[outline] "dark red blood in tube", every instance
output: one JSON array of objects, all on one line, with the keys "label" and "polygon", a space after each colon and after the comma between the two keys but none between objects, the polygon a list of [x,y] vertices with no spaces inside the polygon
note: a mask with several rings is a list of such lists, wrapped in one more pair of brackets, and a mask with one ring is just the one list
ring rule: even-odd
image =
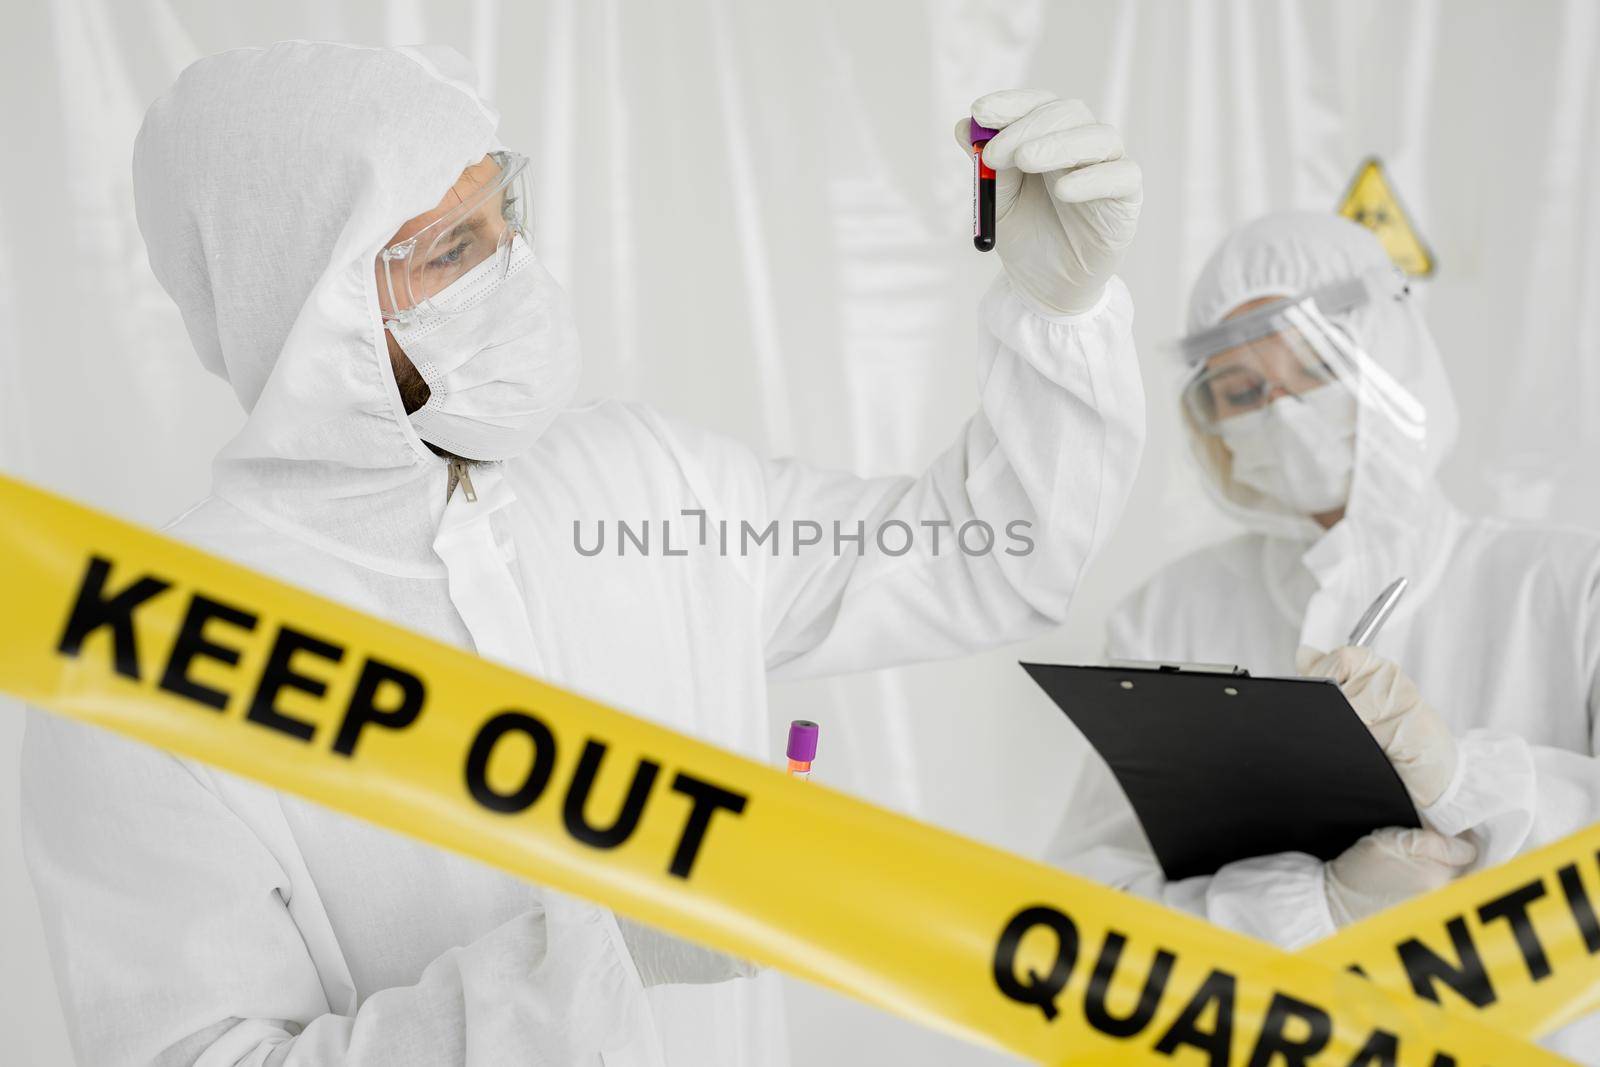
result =
[{"label": "dark red blood in tube", "polygon": [[994,170],[983,161],[983,148],[999,131],[982,126],[975,120],[970,120],[969,124],[973,158],[973,244],[978,251],[991,251],[996,244],[995,225],[995,190],[996,178]]}]

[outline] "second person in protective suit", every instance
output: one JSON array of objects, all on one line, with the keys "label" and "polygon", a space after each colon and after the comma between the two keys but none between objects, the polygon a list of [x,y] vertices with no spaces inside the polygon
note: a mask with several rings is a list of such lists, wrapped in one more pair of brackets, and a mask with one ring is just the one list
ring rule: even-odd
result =
[{"label": "second person in protective suit", "polygon": [[[1112,613],[1106,650],[1110,658],[1238,664],[1262,675],[1316,674],[1335,678],[1391,759],[1428,829],[1378,831],[1327,864],[1303,853],[1266,856],[1228,864],[1212,875],[1168,884],[1109,770],[1096,759],[1076,784],[1048,857],[1072,871],[1152,897],[1290,949],[1318,940],[1338,927],[1443,884],[1466,869],[1495,864],[1600,819],[1600,764],[1596,760],[1600,699],[1600,539],[1590,533],[1464,516],[1445,497],[1435,477],[1457,434],[1457,416],[1443,363],[1409,288],[1370,232],[1338,216],[1295,212],[1261,218],[1228,237],[1204,267],[1191,297],[1180,410],[1206,489],[1217,505],[1249,531],[1166,566]],[[1371,650],[1337,647],[1375,594],[1403,575],[1411,587]],[[1583,1020],[1552,1039],[1552,1047],[1599,1063],[1600,1021]]]}]

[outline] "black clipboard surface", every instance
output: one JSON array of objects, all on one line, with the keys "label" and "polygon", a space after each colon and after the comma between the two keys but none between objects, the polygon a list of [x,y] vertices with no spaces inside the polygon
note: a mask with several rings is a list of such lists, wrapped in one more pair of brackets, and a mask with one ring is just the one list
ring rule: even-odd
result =
[{"label": "black clipboard surface", "polygon": [[1226,863],[1293,850],[1330,860],[1371,830],[1388,826],[1419,827],[1418,814],[1387,757],[1333,682],[1321,679],[1255,677],[1171,668],[1094,667],[1025,663],[1021,664],[1105,759],[1131,804],[1169,881],[1213,873]]}]

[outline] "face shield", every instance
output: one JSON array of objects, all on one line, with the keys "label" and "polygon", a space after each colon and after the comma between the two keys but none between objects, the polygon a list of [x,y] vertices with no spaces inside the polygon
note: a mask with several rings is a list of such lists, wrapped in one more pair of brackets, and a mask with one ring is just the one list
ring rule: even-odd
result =
[{"label": "face shield", "polygon": [[1182,392],[1183,408],[1199,433],[1220,435],[1227,421],[1256,413],[1282,398],[1305,403],[1321,389],[1344,389],[1362,406],[1383,415],[1403,436],[1421,440],[1426,419],[1420,403],[1371,358],[1340,323],[1355,311],[1380,300],[1406,300],[1410,292],[1398,274],[1384,270],[1291,298],[1276,300],[1184,338],[1179,347],[1190,372]]},{"label": "face shield", "polygon": [[511,259],[513,238],[531,242],[526,181],[527,157],[509,152],[494,152],[468,170],[452,190],[449,203],[407,223],[394,242],[379,253],[379,301],[386,326],[405,325],[424,313],[447,317],[455,309],[431,300],[460,278],[479,268],[504,276]]},{"label": "face shield", "polygon": [[1225,497],[1235,506],[1293,517],[1318,516],[1346,507],[1359,465],[1384,462],[1399,472],[1418,468],[1426,434],[1426,413],[1420,402],[1365,350],[1351,324],[1375,320],[1391,304],[1408,299],[1409,291],[1399,273],[1384,268],[1303,294],[1262,303],[1183,339],[1179,345],[1187,369],[1181,402],[1203,464],[1215,474]]}]

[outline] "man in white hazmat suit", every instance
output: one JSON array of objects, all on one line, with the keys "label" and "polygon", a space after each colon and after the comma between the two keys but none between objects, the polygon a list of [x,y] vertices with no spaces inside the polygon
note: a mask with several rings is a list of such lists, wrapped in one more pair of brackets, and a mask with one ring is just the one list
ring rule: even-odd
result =
[{"label": "man in white hazmat suit", "polygon": [[[1166,883],[1129,804],[1099,759],[1078,780],[1048,857],[1063,867],[1210,918],[1222,925],[1293,949],[1329,935],[1338,927],[1600,819],[1600,765],[1593,759],[1600,685],[1600,539],[1589,533],[1462,516],[1441,493],[1434,475],[1455,440],[1457,415],[1441,360],[1409,289],[1370,232],[1338,216],[1295,212],[1263,218],[1229,236],[1202,271],[1191,298],[1182,414],[1210,496],[1250,531],[1167,565],[1114,611],[1107,630],[1110,658],[1238,664],[1260,675],[1316,674],[1335,678],[1389,755],[1429,829],[1378,831],[1327,864],[1303,853],[1268,856],[1228,864],[1211,876]],[[1403,575],[1410,587],[1370,651],[1338,647],[1378,592]],[[1595,1059],[1600,1027],[1586,1020],[1555,1037],[1553,1048]]]},{"label": "man in white hazmat suit", "polygon": [[[522,160],[496,141],[496,118],[455,53],[295,42],[222,54],[193,64],[148,114],[134,153],[137,209],[155,273],[178,304],[203,364],[232,383],[249,420],[217,460],[212,495],[174,524],[178,538],[753,757],[766,758],[765,679],[857,670],[972,650],[1032,634],[1060,620],[1087,561],[1112,530],[1137,466],[1144,424],[1127,291],[1111,274],[1133,234],[1142,189],[1138,169],[1081,104],[1022,89],[982,98],[974,117],[1001,130],[986,150],[999,175],[1002,276],[982,302],[978,413],[922,477],[866,479],[758,457],[740,445],[634,405],[608,402],[562,411],[575,385],[577,354],[566,299],[543,269],[516,185]],[[296,799],[38,712],[29,719],[24,768],[26,847],[76,1048],[84,1064],[331,1065],[770,1063],[784,1059],[782,1028],[761,1023],[777,992],[771,976],[723,982],[741,966],[614,919],[611,913]],[[736,528],[808,520],[867,534],[835,551],[722,553],[702,542],[674,559],[575,552],[575,520],[679,516],[686,508]],[[884,522],[964,524],[1028,522],[1034,552],[969,554],[921,537],[905,552],[884,551],[872,534]]]}]

